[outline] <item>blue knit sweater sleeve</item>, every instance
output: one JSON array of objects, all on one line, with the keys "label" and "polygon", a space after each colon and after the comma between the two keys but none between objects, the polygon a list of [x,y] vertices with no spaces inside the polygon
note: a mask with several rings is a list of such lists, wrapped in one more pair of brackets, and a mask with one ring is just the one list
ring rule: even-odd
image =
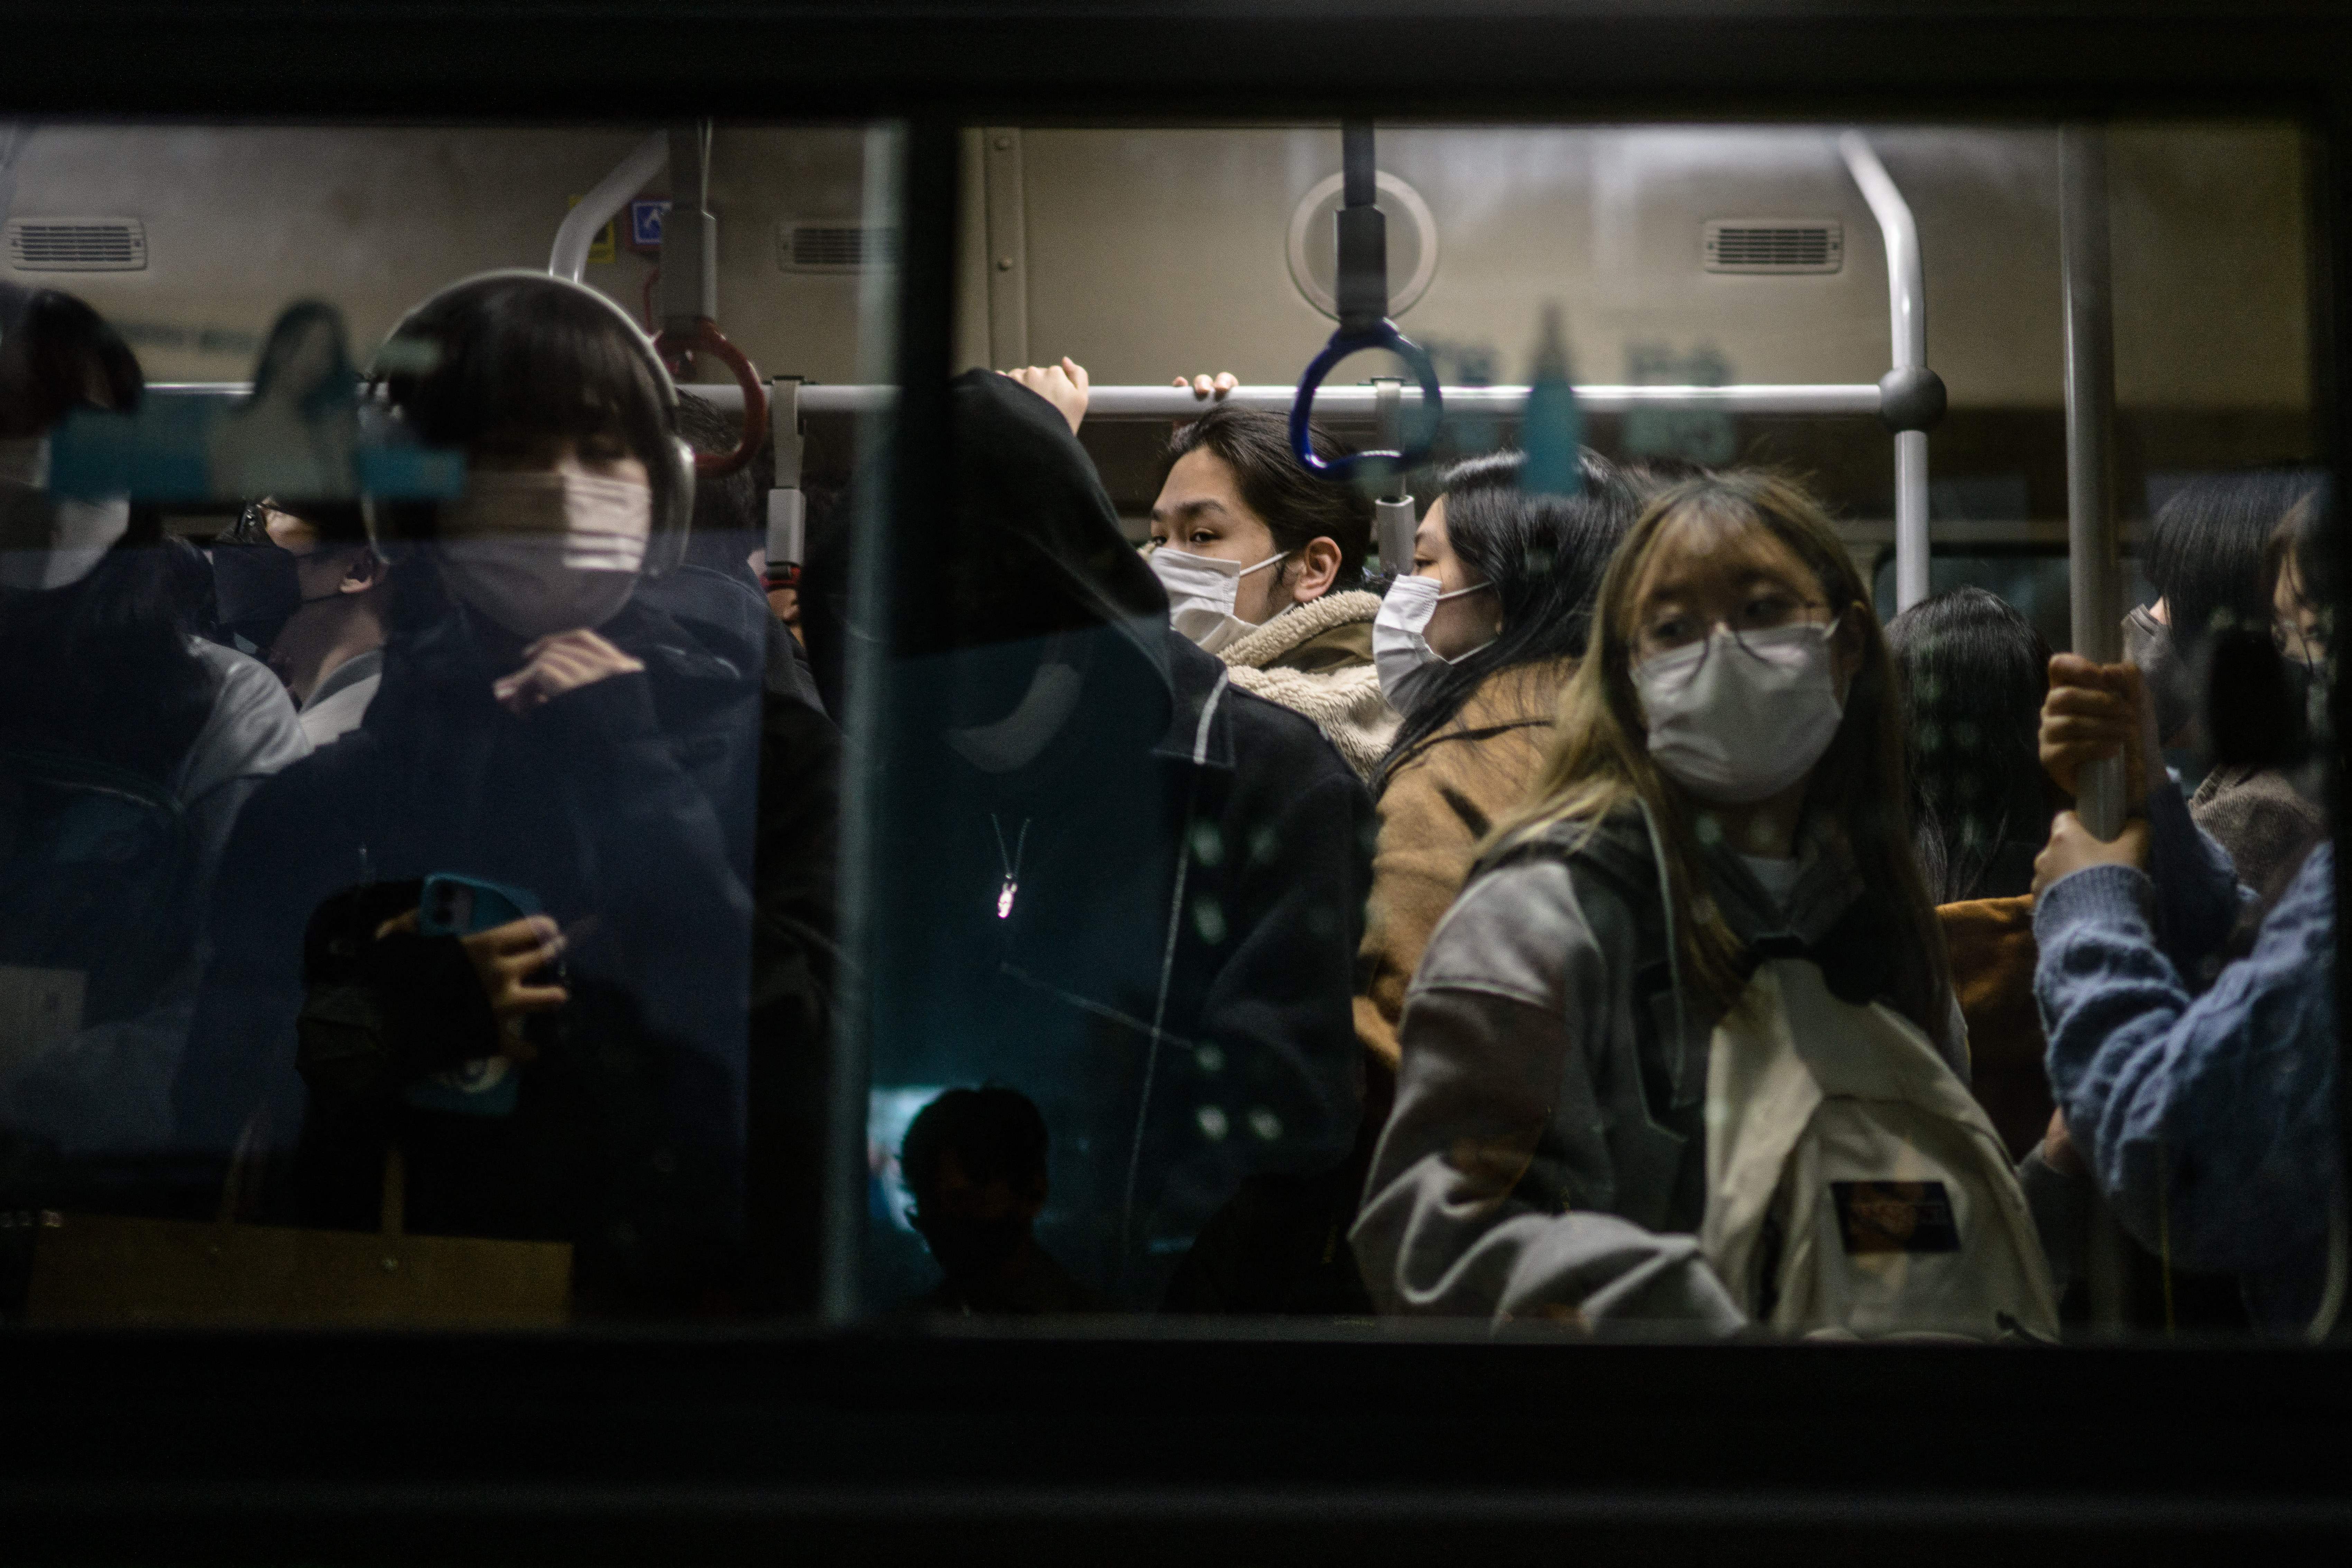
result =
[{"label": "blue knit sweater sleeve", "polygon": [[[2149,1248],[2168,1248],[2175,1266],[2252,1275],[2295,1268],[2323,1245],[2336,1170],[2332,845],[2316,850],[2264,923],[2252,954],[2223,970],[2210,990],[2193,998],[2178,964],[2200,959],[2225,934],[2237,900],[2175,878],[2160,900],[2149,878],[2126,867],[2096,867],[2063,879],[2038,900],[2036,988],[2048,1039],[2050,1079],[2073,1135],[2127,1230]],[[2158,820],[2157,875],[2194,863],[2188,845]]]}]

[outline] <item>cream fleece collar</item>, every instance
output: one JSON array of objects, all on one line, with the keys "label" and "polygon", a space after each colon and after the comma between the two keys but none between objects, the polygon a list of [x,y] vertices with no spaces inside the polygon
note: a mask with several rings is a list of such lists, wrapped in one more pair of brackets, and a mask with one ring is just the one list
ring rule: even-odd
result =
[{"label": "cream fleece collar", "polygon": [[1218,656],[1227,666],[1238,668],[1262,668],[1318,636],[1346,625],[1373,621],[1381,603],[1380,595],[1363,590],[1326,594],[1319,598],[1287,608],[1221,650]]}]

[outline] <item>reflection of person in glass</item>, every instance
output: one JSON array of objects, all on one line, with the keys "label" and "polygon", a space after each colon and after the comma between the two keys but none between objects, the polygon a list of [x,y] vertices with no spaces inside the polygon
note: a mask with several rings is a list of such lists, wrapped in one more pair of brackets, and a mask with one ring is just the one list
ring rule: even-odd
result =
[{"label": "reflection of person in glass", "polygon": [[872,1060],[877,1087],[992,1079],[1022,1083],[1052,1129],[1051,1198],[1037,1216],[1038,1239],[1088,1288],[1123,1305],[1150,1308],[1201,1224],[1251,1174],[1328,1170],[1347,1152],[1358,1119],[1349,991],[1363,895],[1369,804],[1352,773],[1307,719],[1232,688],[1217,660],[1170,629],[1166,595],[1118,530],[1116,510],[1066,422],[1047,401],[999,374],[974,372],[955,383],[955,526],[929,535],[945,602],[906,613],[914,653],[894,682],[908,755],[878,834]]},{"label": "reflection of person in glass", "polygon": [[357,375],[348,353],[343,319],[332,305],[314,300],[289,305],[274,324],[257,363],[251,396],[214,428],[210,444],[209,489],[223,497],[275,496],[290,500],[352,498],[357,491],[352,459],[357,439]]},{"label": "reflection of person in glass", "polygon": [[[169,1139],[168,1092],[194,1008],[203,921],[214,875],[240,812],[263,779],[310,750],[285,693],[259,662],[193,633],[174,594],[175,554],[154,508],[122,497],[82,498],[49,489],[53,430],[79,412],[132,413],[143,400],[142,369],[120,335],[81,300],[55,290],[20,291],[0,284],[0,1142],[17,1133],[78,1160],[151,1155]],[[52,1172],[1,1149],[0,1164],[33,1185],[0,1194],[0,1205],[62,1202]],[[110,1176],[102,1203],[118,1203],[127,1192]]]},{"label": "reflection of person in glass", "polygon": [[1017,1090],[992,1085],[948,1090],[918,1112],[903,1140],[900,1163],[914,1205],[909,1216],[942,1270],[942,1281],[912,1303],[919,1312],[1049,1314],[1097,1310],[1100,1303],[1037,1244],[1033,1226],[1048,1196],[1048,1130],[1035,1105]]},{"label": "reflection of person in glass", "polygon": [[[740,1241],[750,916],[744,831],[758,736],[761,644],[719,645],[636,595],[650,553],[674,555],[689,498],[663,374],[641,332],[612,306],[573,285],[541,276],[496,275],[460,285],[417,308],[394,336],[410,353],[388,376],[389,401],[425,443],[466,453],[467,489],[452,500],[378,501],[375,545],[395,556],[381,685],[359,728],[272,782],[248,808],[224,868],[219,905],[228,913],[175,1095],[184,1141],[210,1154],[230,1148],[263,1105],[279,1145],[298,1128],[295,1219],[336,1227],[372,1228],[391,1146],[404,1152],[407,1228],[425,1233],[572,1241],[578,1298],[592,1310],[677,1306],[726,1286]],[[335,957],[382,1065],[362,1079],[322,1075],[303,981],[316,950]],[[506,914],[488,929],[424,930],[416,882],[459,877]],[[347,924],[321,932],[313,914],[336,899]]]}]

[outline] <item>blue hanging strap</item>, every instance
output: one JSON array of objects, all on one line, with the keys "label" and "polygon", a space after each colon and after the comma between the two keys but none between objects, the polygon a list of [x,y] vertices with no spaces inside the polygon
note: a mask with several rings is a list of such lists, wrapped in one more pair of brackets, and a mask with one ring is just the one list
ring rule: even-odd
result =
[{"label": "blue hanging strap", "polygon": [[[1425,458],[1433,445],[1443,405],[1437,374],[1429,354],[1404,336],[1386,316],[1389,297],[1385,218],[1378,207],[1373,129],[1370,121],[1343,123],[1343,205],[1338,216],[1336,299],[1339,328],[1303,374],[1291,409],[1289,430],[1292,452],[1309,472],[1336,481],[1351,482],[1358,466],[1368,461],[1401,470]],[[1404,360],[1422,387],[1423,404],[1412,435],[1399,435],[1399,449],[1366,451],[1328,461],[1315,451],[1309,432],[1314,397],[1327,374],[1344,358],[1371,349],[1385,350]]]}]

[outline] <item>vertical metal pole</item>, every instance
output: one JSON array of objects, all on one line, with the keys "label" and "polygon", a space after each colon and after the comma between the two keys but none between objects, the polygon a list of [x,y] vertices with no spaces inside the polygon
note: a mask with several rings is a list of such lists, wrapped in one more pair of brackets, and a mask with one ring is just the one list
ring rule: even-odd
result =
[{"label": "vertical metal pole", "polygon": [[[2068,126],[2060,132],[2060,199],[2068,479],[2071,629],[2074,652],[2103,664],[2121,657],[2120,605],[2113,456],[2114,396],[2111,273],[2105,132],[2095,126]],[[2110,1208],[2095,1194],[2086,1227],[2084,1277],[2093,1329],[2112,1335],[2126,1327],[2128,1307],[2125,1293],[2130,1247]],[[2116,837],[2124,819],[2122,759],[2084,768],[2078,784],[2077,812],[2086,827],[2104,840]]]},{"label": "vertical metal pole", "polygon": [[930,520],[949,514],[952,500],[946,454],[952,441],[948,384],[951,367],[959,129],[950,118],[929,116],[867,132],[863,221],[902,227],[901,266],[869,271],[860,279],[858,373],[862,383],[894,383],[900,394],[886,412],[861,422],[860,459],[880,447],[888,461],[860,464],[880,482],[861,484],[851,552],[844,715],[844,781],[838,856],[840,965],[828,1095],[826,1184],[818,1311],[828,1325],[851,1323],[862,1312],[861,1273],[867,1214],[867,1113],[872,1073],[872,995],[863,976],[871,973],[876,931],[889,916],[890,889],[877,885],[878,847],[898,813],[916,809],[923,781],[907,777],[895,727],[904,723],[895,654],[907,644],[908,630],[939,613],[944,584],[938,571],[925,572]]},{"label": "vertical metal pole", "polygon": [[[2071,610],[2073,651],[2101,664],[2120,658],[2120,604],[2113,455],[2114,395],[2111,282],[2105,132],[2095,127],[2069,126],[2060,132],[2060,156]],[[2104,839],[2112,839],[2123,826],[2122,765],[2120,760],[2084,770],[2078,795],[2078,811],[2087,828]]]},{"label": "vertical metal pole", "polygon": [[[1892,368],[1898,373],[1926,366],[1927,359],[1924,306],[1924,269],[1916,220],[1899,188],[1860,132],[1847,131],[1839,139],[1840,153],[1879,226],[1886,256],[1890,305]],[[1927,596],[1930,585],[1927,432],[1907,428],[1895,435],[1895,564],[1897,609],[1906,609]]]}]

